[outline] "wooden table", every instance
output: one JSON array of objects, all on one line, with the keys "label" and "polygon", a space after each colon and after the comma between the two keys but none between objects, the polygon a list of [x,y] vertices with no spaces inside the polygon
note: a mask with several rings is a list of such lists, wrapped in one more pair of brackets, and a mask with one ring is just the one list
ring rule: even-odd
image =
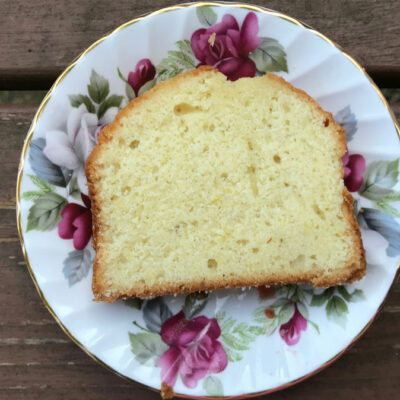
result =
[{"label": "wooden table", "polygon": [[[97,364],[68,339],[44,307],[29,276],[21,251],[15,221],[15,185],[18,163],[23,141],[37,106],[30,104],[0,104],[0,339],[0,399],[60,399],[114,399],[158,399],[160,395],[125,381]],[[169,0],[155,0],[150,4],[143,0],[61,0],[0,0],[0,90],[47,90],[57,76],[80,52],[105,33],[129,19],[149,11],[172,4]],[[397,116],[400,114],[400,71],[400,9],[398,0],[337,0],[329,2],[323,0],[269,1],[259,0],[258,4],[287,13],[306,22],[343,46],[346,51],[356,57],[381,87],[392,89],[385,92]],[[350,398],[371,399],[400,399],[400,286],[396,285],[380,316],[369,330],[342,358],[327,369],[308,380],[284,391],[269,395],[268,399],[346,399]]]}]

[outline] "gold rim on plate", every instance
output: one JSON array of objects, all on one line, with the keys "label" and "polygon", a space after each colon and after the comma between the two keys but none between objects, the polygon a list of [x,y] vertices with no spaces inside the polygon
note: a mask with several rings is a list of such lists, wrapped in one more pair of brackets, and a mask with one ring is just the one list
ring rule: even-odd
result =
[{"label": "gold rim on plate", "polygon": [[[387,101],[376,84],[357,61],[343,50],[340,46],[319,32],[299,20],[282,13],[259,6],[242,3],[218,2],[194,2],[170,6],[141,16],[131,20],[121,25],[95,42],[80,54],[61,74],[56,80],[41,103],[34,117],[23,146],[18,172],[16,191],[16,208],[18,232],[23,254],[26,261],[28,270],[36,288],[43,302],[50,313],[60,326],[66,335],[91,358],[110,371],[123,378],[136,384],[154,391],[159,392],[159,390],[147,385],[138,382],[120,373],[105,363],[88,350],[66,327],[57,316],[41,290],[34,274],[24,243],[20,209],[21,185],[25,159],[37,122],[47,103],[57,87],[82,58],[102,42],[115,33],[137,22],[160,14],[185,8],[208,6],[222,7],[226,6],[246,9],[275,16],[290,22],[307,30],[319,37],[340,51],[368,80],[389,112],[400,140],[400,127]],[[270,393],[287,388],[312,376],[324,369],[340,357],[361,337],[372,324],[383,307],[390,292],[400,275],[400,262],[391,285],[384,299],[371,319],[353,340],[339,353],[316,369],[296,379],[279,386],[259,392],[234,396],[225,396],[224,399],[245,399]],[[192,396],[181,394],[176,394],[177,397],[185,398],[208,399],[213,397],[201,396]]]}]

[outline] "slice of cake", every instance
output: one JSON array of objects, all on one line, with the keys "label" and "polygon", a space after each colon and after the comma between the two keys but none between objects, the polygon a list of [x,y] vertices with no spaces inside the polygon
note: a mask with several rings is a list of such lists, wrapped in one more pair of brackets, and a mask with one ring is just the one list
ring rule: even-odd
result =
[{"label": "slice of cake", "polygon": [[271,74],[260,77],[227,81],[225,76],[210,67],[202,67],[160,84],[133,101],[119,113],[114,122],[101,131],[98,144],[88,160],[86,169],[93,214],[96,255],[93,276],[93,290],[96,300],[112,301],[131,296],[142,297],[210,289],[306,282],[319,286],[329,286],[359,279],[365,274],[366,264],[359,228],[352,212],[352,198],[344,186],[342,160],[346,148],[345,133],[328,112],[322,110],[314,100],[282,79]]}]

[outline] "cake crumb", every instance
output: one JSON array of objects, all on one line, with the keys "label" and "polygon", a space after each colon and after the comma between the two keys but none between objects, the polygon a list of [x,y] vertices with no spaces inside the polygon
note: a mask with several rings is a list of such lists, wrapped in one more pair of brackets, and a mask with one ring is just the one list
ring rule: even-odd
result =
[{"label": "cake crumb", "polygon": [[170,387],[167,383],[163,382],[162,381],[161,388],[161,395],[162,399],[172,399],[175,395],[175,394],[172,387]]}]

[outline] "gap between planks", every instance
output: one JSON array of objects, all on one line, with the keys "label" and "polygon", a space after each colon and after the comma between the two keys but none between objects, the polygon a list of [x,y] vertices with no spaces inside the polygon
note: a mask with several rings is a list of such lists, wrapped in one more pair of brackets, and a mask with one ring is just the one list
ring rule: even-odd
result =
[{"label": "gap between planks", "polygon": [[[60,74],[62,73],[63,69],[59,68],[53,69],[39,69],[35,70],[27,69],[0,69],[0,90],[48,90]],[[364,68],[378,86],[388,88],[400,88],[400,65],[366,65]]]}]

